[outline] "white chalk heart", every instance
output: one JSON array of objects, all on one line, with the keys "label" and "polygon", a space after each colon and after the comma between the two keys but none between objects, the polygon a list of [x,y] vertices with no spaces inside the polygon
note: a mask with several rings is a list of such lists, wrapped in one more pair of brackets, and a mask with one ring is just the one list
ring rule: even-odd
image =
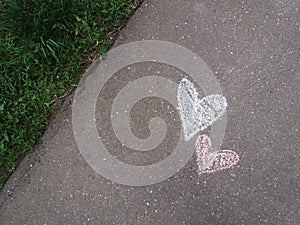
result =
[{"label": "white chalk heart", "polygon": [[239,160],[239,157],[236,152],[235,152],[231,150],[225,150],[213,151],[213,149],[211,149],[211,143],[210,138],[206,135],[201,135],[197,138],[195,146],[196,148],[196,153],[198,168],[198,174],[200,175],[204,173],[211,173],[219,171],[230,168],[237,164]]},{"label": "white chalk heart", "polygon": [[186,141],[190,140],[194,135],[201,131],[205,129],[216,121],[226,112],[227,102],[225,97],[219,94],[206,96],[202,99],[199,99],[199,95],[192,82],[187,79],[188,78],[183,78],[180,83],[178,87],[178,91],[177,95],[178,101],[178,108],[183,129],[185,136]]}]

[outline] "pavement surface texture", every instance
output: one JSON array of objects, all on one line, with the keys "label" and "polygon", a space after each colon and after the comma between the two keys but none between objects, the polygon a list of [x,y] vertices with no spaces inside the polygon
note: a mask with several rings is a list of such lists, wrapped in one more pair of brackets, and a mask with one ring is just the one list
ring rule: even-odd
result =
[{"label": "pavement surface texture", "polygon": [[[222,149],[232,149],[241,157],[238,165],[231,169],[211,174],[198,175],[195,154],[191,159],[177,174],[166,180],[152,185],[135,187],[118,184],[104,178],[95,172],[84,159],[76,145],[72,125],[72,105],[73,95],[66,100],[61,110],[43,137],[43,143],[27,155],[16,171],[7,182],[0,196],[0,224],[6,225],[37,224],[161,224],[215,225],[252,224],[293,225],[300,224],[300,159],[299,155],[300,133],[300,69],[299,65],[300,29],[300,1],[276,0],[254,1],[174,0],[170,1],[146,0],[121,32],[114,46],[141,40],[161,40],[175,43],[193,51],[203,59],[215,75],[228,102],[226,132],[222,145]],[[116,78],[105,84],[106,88],[99,97],[96,112],[98,133],[108,141],[107,145],[113,155],[124,162],[137,165],[156,162],[170,154],[180,133],[180,120],[177,113],[165,116],[168,105],[162,105],[155,97],[141,101],[132,109],[132,132],[140,138],[146,138],[150,130],[144,129],[145,123],[158,112],[160,117],[175,121],[168,130],[165,141],[153,152],[132,155],[129,150],[123,151],[113,135],[109,119],[101,115],[108,115],[106,105],[110,103],[121,88],[130,81],[140,76],[150,76],[158,74],[179,83],[181,76],[179,69],[161,63],[149,62],[136,64],[121,70],[113,76]]]}]

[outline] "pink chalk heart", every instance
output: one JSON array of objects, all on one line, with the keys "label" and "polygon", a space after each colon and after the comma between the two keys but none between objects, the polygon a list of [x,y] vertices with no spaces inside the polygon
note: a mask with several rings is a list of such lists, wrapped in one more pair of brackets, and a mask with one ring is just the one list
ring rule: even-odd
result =
[{"label": "pink chalk heart", "polygon": [[200,175],[204,173],[211,173],[219,171],[230,168],[237,164],[239,160],[239,157],[236,152],[235,152],[231,150],[225,150],[213,151],[211,147],[211,142],[210,138],[206,135],[200,135],[197,139],[195,145],[196,149],[196,153],[198,168],[199,169],[198,174]]}]

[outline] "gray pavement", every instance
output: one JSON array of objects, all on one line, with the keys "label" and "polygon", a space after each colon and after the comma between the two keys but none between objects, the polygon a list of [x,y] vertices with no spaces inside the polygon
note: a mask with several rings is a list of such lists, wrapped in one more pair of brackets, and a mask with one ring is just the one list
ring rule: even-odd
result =
[{"label": "gray pavement", "polygon": [[[75,141],[72,126],[72,103],[73,95],[66,100],[60,112],[44,136],[44,142],[33,151],[29,153],[7,183],[0,196],[0,224],[162,224],[231,224],[300,224],[300,214],[299,168],[300,118],[299,55],[300,39],[300,1],[249,1],[175,0],[171,1],[145,0],[119,36],[114,46],[140,40],[160,40],[172,42],[190,49],[202,58],[214,73],[228,102],[226,134],[221,148],[234,150],[240,155],[240,161],[237,167],[220,172],[198,176],[194,157],[178,173],[167,180],[153,185],[138,187],[132,187],[111,182],[99,175],[89,166],[80,153]],[[154,153],[132,154],[128,151],[120,151],[120,145],[113,136],[110,120],[100,116],[107,115],[106,105],[112,102],[119,89],[135,78],[157,74],[179,83],[182,72],[175,68],[164,64],[148,62],[133,65],[114,74],[115,78],[106,84],[106,89],[99,98],[96,109],[97,127],[99,134],[106,139],[111,153],[124,162],[133,164],[154,163],[171,153],[180,132],[180,121],[178,115],[166,116],[167,105],[161,105],[156,98],[141,101],[132,111],[133,118],[145,117],[146,122],[157,112],[163,118],[175,121],[169,129],[164,142]],[[132,125],[133,132],[140,138],[145,138],[149,133],[142,119],[136,119]]]}]

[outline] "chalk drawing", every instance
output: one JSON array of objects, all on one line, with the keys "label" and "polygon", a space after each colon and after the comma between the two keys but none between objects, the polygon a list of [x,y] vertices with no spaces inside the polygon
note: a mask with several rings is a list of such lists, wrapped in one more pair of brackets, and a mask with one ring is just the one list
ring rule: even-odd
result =
[{"label": "chalk drawing", "polygon": [[180,83],[178,87],[177,97],[178,101],[178,109],[186,141],[190,140],[190,139],[200,131],[205,129],[216,121],[226,112],[227,102],[225,97],[219,94],[206,96],[202,99],[199,99],[199,95],[192,82],[187,79],[188,78],[183,78]]},{"label": "chalk drawing", "polygon": [[200,175],[204,173],[211,173],[219,171],[230,168],[237,164],[239,160],[239,157],[236,152],[235,152],[231,150],[224,150],[214,151],[211,147],[211,142],[210,138],[206,135],[199,135],[197,138],[195,145],[196,149],[196,159],[198,166],[198,174]]}]

